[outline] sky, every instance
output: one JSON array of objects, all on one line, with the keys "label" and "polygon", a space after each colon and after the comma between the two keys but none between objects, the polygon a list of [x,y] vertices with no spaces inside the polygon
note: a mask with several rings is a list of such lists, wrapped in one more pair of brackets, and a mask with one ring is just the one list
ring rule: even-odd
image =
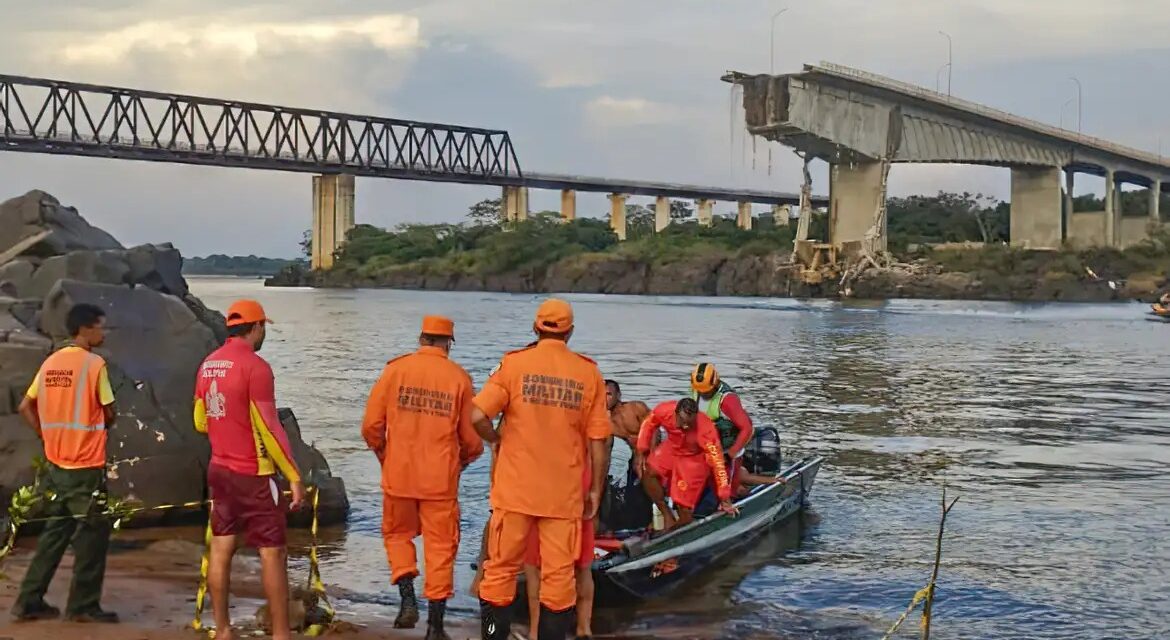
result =
[{"label": "sky", "polygon": [[[787,8],[775,21],[775,70],[780,74],[823,60],[849,65],[932,88],[946,81],[947,37],[953,40],[952,91],[958,96],[1057,125],[1076,128],[1076,77],[1083,84],[1083,131],[1151,152],[1170,151],[1170,86],[1160,80],[1170,75],[1170,15],[1161,0],[1114,0],[1108,3],[1059,0],[589,0],[288,0],[257,2],[234,0],[88,0],[84,3],[0,1],[0,73],[505,129],[510,133],[523,170],[787,191],[799,190],[799,162],[788,149],[772,144],[772,172],[768,172],[768,144],[742,135],[742,113],[720,76],[727,71],[768,72],[772,15]],[[0,200],[42,188],[128,244],[171,241],[189,256],[217,253],[292,257],[312,215],[310,175],[0,152]],[[475,201],[499,196],[498,188],[359,178],[356,197],[357,221],[386,227],[408,222],[458,221]],[[894,196],[947,190],[979,192],[1006,199],[1010,190],[1008,169],[899,165],[891,172],[890,189]],[[603,216],[609,206],[603,195],[579,195],[578,215]],[[559,193],[533,191],[530,209],[557,209]],[[1102,180],[1078,175],[1077,193],[1102,190]],[[814,191],[828,191],[823,166],[814,173]],[[733,203],[719,203],[715,212],[731,211]]]}]

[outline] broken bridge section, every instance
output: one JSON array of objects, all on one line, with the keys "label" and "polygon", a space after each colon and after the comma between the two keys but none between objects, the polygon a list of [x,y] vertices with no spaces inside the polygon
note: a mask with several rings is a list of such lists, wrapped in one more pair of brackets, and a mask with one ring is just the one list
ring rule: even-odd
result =
[{"label": "broken bridge section", "polygon": [[[806,65],[802,72],[777,76],[730,73],[723,80],[741,86],[748,132],[790,146],[808,159],[817,158],[830,163],[830,244],[841,250],[856,244],[880,251],[885,247],[885,179],[893,163],[938,163],[987,165],[1012,169],[1011,245],[1036,249],[1056,249],[1066,242],[1086,246],[1121,246],[1139,241],[1148,234],[1133,229],[1161,224],[1157,198],[1170,172],[1170,164],[1156,155],[1031,120],[906,83],[840,65]],[[1106,177],[1106,212],[1072,214],[1071,192],[1077,172]],[[1151,189],[1150,203],[1144,219],[1123,221],[1119,202],[1120,184],[1133,184]]]}]

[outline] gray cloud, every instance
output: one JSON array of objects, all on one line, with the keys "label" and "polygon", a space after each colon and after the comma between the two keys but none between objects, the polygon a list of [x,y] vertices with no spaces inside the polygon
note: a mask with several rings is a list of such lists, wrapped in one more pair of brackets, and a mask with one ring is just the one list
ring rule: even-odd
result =
[{"label": "gray cloud", "polygon": [[[80,6],[0,0],[0,71],[509,129],[525,169],[789,190],[797,190],[800,165],[788,150],[774,147],[772,175],[767,174],[767,148],[730,131],[729,87],[717,80],[725,70],[764,71],[768,68],[769,18],[781,3],[680,0],[675,2],[468,0],[393,2],[374,0],[253,2],[154,0],[100,0]],[[796,4],[777,21],[776,70],[795,70],[802,63],[826,58],[932,87],[947,51],[941,28],[955,39],[954,90],[964,97],[1057,124],[1075,90],[1067,76],[1078,75],[1085,87],[1085,131],[1155,152],[1160,136],[1170,143],[1161,112],[1170,92],[1159,82],[1170,62],[1161,46],[1170,18],[1157,0],[1120,0],[1104,5],[1047,0],[946,0],[941,2],[827,0]],[[0,197],[45,187],[127,242],[174,240],[188,255],[213,252],[291,255],[309,220],[310,178],[301,175],[0,153]],[[457,219],[475,199],[497,196],[495,189],[364,179],[358,183],[358,219],[376,224]],[[894,193],[963,189],[1007,197],[1006,170],[953,167],[897,167],[891,177]],[[603,196],[581,197],[580,212],[600,216],[608,207]],[[533,208],[556,207],[557,194],[533,193]],[[814,174],[818,192],[827,189],[823,167]]]}]

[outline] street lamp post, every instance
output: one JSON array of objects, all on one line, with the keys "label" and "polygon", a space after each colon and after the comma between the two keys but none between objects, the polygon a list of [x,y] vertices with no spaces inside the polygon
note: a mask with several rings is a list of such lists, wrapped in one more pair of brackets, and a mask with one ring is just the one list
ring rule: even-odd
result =
[{"label": "street lamp post", "polygon": [[1082,115],[1083,93],[1081,82],[1075,77],[1068,78],[1075,83],[1078,89],[1077,100],[1077,127],[1078,135],[1082,134]]},{"label": "street lamp post", "polygon": [[947,38],[948,42],[948,61],[946,65],[948,69],[947,88],[947,94],[950,98],[952,91],[953,57],[953,40],[950,34],[940,29],[939,34]]},{"label": "street lamp post", "polygon": [[788,10],[788,6],[774,13],[771,19],[771,33],[770,64],[770,72],[773,76],[775,72],[774,67],[775,33],[776,19]]}]

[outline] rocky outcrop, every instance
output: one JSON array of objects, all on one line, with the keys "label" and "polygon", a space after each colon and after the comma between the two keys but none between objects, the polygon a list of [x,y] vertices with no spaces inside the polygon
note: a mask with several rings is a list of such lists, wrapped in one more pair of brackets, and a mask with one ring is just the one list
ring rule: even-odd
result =
[{"label": "rocky outcrop", "polygon": [[[68,338],[64,318],[70,306],[82,302],[97,304],[107,312],[107,341],[99,351],[107,360],[119,417],[110,432],[108,449],[110,492],[151,505],[178,504],[205,499],[208,439],[194,431],[192,420],[195,374],[204,357],[227,338],[223,316],[192,296],[181,274],[182,256],[169,244],[126,248],[45,193],[35,191],[0,205],[0,225],[20,225],[18,229],[0,226],[0,253],[43,235],[8,264],[0,265],[0,289],[11,297],[0,297],[0,499],[6,502],[13,489],[32,481],[32,460],[41,453],[40,441],[15,413],[21,397],[45,357]],[[298,462],[307,477],[321,485],[322,522],[343,521],[349,508],[342,481],[333,477],[324,456],[305,442],[291,410],[280,410]],[[131,522],[144,525],[184,515],[153,510],[136,516]]]}]

